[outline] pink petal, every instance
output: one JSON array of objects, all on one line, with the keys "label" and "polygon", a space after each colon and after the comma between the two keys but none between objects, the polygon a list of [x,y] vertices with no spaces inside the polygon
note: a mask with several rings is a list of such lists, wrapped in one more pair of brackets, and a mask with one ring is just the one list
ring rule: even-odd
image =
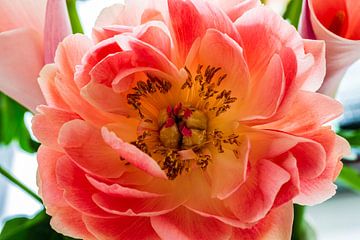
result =
[{"label": "pink petal", "polygon": [[290,201],[299,194],[300,190],[300,179],[297,164],[297,160],[292,154],[288,154],[284,156],[281,156],[275,160],[277,164],[287,171],[290,175],[290,180],[282,186],[278,194],[274,203],[274,208],[282,205]]},{"label": "pink petal", "polygon": [[172,76],[178,76],[178,71],[176,66],[167,58],[165,54],[158,49],[151,45],[147,43],[137,39],[131,36],[122,34],[124,35],[119,35],[115,37],[116,40],[120,47],[125,51],[132,51],[133,55],[132,59],[133,61],[133,65],[137,67],[148,67],[160,70],[161,71]]},{"label": "pink petal", "polygon": [[44,66],[40,73],[40,75],[38,81],[41,90],[44,96],[47,105],[56,108],[62,109],[64,110],[71,111],[69,107],[66,103],[65,101],[60,94],[56,86],[56,75],[57,69],[55,64],[49,64]]},{"label": "pink petal", "polygon": [[75,76],[74,76],[76,84],[80,89],[88,84],[91,80],[89,73],[95,65],[109,55],[119,52],[123,51],[122,50],[114,38],[109,38],[97,44],[89,49],[85,54],[81,61],[82,65],[77,65],[76,68]]},{"label": "pink petal", "polygon": [[225,34],[227,34],[234,39],[239,41],[239,36],[233,24],[227,15],[220,9],[214,5],[208,2],[203,1],[183,0],[185,1],[168,0],[170,18],[175,36],[177,47],[180,57],[180,62],[184,61],[196,38],[201,37],[204,35],[207,29],[212,28],[216,29]]},{"label": "pink petal", "polygon": [[54,61],[55,53],[57,47],[60,42],[68,35],[72,33],[70,23],[69,17],[65,1],[53,0],[48,0],[46,8],[46,15],[44,33],[44,37],[45,63],[50,63]]},{"label": "pink petal", "polygon": [[57,210],[52,216],[50,222],[50,226],[57,232],[69,237],[90,240],[96,240],[95,236],[91,233],[89,231],[83,220],[83,215],[75,210],[71,207],[65,207]]},{"label": "pink petal", "polygon": [[110,146],[122,157],[126,159],[129,163],[155,177],[163,178],[167,178],[165,173],[160,167],[155,160],[148,155],[129,143],[125,142],[114,133],[105,128],[102,129],[102,134],[105,142]]},{"label": "pink petal", "polygon": [[[248,93],[248,88],[250,80],[249,72],[244,55],[243,50],[236,41],[230,38],[229,36],[214,29],[208,29],[201,40],[197,49],[197,44],[194,44],[186,61],[186,66],[195,72],[197,69],[199,64],[203,65],[203,72],[208,66],[212,67],[221,68],[217,76],[219,76],[226,74],[226,78],[222,81],[220,86],[219,91],[231,89],[233,96],[238,98],[237,104],[241,104],[241,100],[245,98]],[[222,56],[227,56],[228,61],[223,60]]]},{"label": "pink petal", "polygon": [[[317,93],[301,91],[296,98],[291,108],[284,117],[278,120],[258,127],[265,129],[273,129],[294,134],[309,132],[318,129],[318,128],[341,115],[343,111],[342,105],[335,100],[329,97]],[[313,105],[315,101],[317,104]],[[304,111],[305,108],[308,111]]]},{"label": "pink petal", "polygon": [[266,70],[261,78],[257,82],[256,80],[251,84],[250,88],[250,92],[247,99],[244,100],[244,105],[241,110],[239,118],[242,120],[260,119],[264,119],[272,117],[276,112],[283,98],[285,87],[285,79],[284,72],[282,64],[280,57],[276,53],[271,59]]},{"label": "pink petal", "polygon": [[261,2],[258,0],[230,0],[232,1],[217,0],[220,1],[220,5],[222,6],[223,4],[228,5],[227,7],[223,7],[226,11],[231,20],[235,22],[236,20],[249,10],[256,7],[260,6]]},{"label": "pink petal", "polygon": [[234,213],[225,206],[224,201],[220,200],[216,198],[212,197],[211,190],[211,186],[200,171],[194,172],[193,170],[191,178],[188,179],[188,183],[193,191],[189,194],[190,198],[185,204],[186,208],[204,217],[208,218],[213,218],[218,220],[228,225],[236,227],[246,228],[250,225],[242,220],[237,218]]},{"label": "pink petal", "polygon": [[43,146],[41,146],[38,152],[38,163],[39,167],[38,176],[39,192],[43,200],[47,207],[46,212],[52,216],[50,224],[56,231],[65,235],[79,238],[94,239],[92,235],[88,231],[82,220],[82,215],[77,211],[68,205],[63,196],[63,189],[60,188],[57,182],[56,175],[56,165],[58,160],[64,156],[64,154],[55,151]]},{"label": "pink petal", "polygon": [[228,239],[230,236],[232,231],[231,227],[215,219],[203,217],[183,207],[179,207],[179,208],[169,213],[155,217],[151,217],[151,224],[158,235],[163,239],[182,239],[186,240],[197,239]]},{"label": "pink petal", "polygon": [[87,215],[99,217],[115,217],[114,215],[106,212],[101,209],[93,202],[92,197],[97,191],[88,181],[85,176],[85,172],[75,165],[70,158],[65,156],[57,160],[56,167],[56,171],[55,173],[58,185],[59,188],[63,190],[63,196],[67,204],[72,207],[74,211],[82,213]]},{"label": "pink petal", "polygon": [[56,212],[56,208],[63,207],[68,207],[68,205],[63,199],[63,191],[58,185],[56,179],[56,164],[59,159],[64,156],[64,153],[56,151],[47,147],[43,145],[39,148],[37,156],[38,168],[38,177],[39,193],[44,203],[50,206],[47,212],[52,215]]},{"label": "pink petal", "polygon": [[96,108],[87,102],[81,95],[77,84],[74,80],[75,67],[81,63],[81,59],[92,46],[92,42],[86,37],[78,34],[67,37],[62,43],[60,43],[55,56],[55,62],[58,68],[58,77],[56,80],[56,87],[63,98],[72,110],[80,115],[84,119],[96,126],[102,126],[110,122],[121,121],[122,117],[117,115],[104,112],[100,109]]},{"label": "pink petal", "polygon": [[337,136],[332,132],[330,128],[324,128],[309,134],[306,136],[313,139],[323,145],[326,152],[326,167],[322,173],[318,177],[310,179],[303,178],[300,183],[301,190],[300,195],[295,198],[295,202],[300,204],[313,205],[320,203],[328,199],[335,194],[336,186],[332,183],[336,178],[340,172],[342,165],[340,161],[344,155],[348,155],[350,152],[350,147],[348,143],[343,139]]},{"label": "pink petal", "polygon": [[[304,55],[303,50],[303,40],[292,26],[281,18],[281,17],[266,7],[257,7],[248,11],[237,20],[235,24],[242,38],[244,52],[252,77],[259,78],[265,71],[270,61],[274,54],[281,54],[284,49],[288,48],[294,51],[296,57]],[[287,60],[283,58],[283,64],[285,65]],[[286,79],[288,79],[288,73],[285,72]]]},{"label": "pink petal", "polygon": [[88,176],[87,177],[88,181],[97,189],[102,192],[108,195],[113,197],[132,198],[150,198],[161,197],[161,195],[159,194],[144,191],[133,188],[127,187],[125,187],[119,184],[107,184],[103,182],[99,181],[92,177]]},{"label": "pink petal", "polygon": [[0,46],[1,50],[0,67],[0,90],[14,99],[32,111],[35,111],[36,106],[44,103],[45,101],[36,80],[43,65],[43,52],[41,36],[33,30],[24,28],[20,28],[15,30],[0,33]]},{"label": "pink petal", "polygon": [[323,41],[308,40],[304,40],[304,48],[306,56],[300,60],[298,68],[298,77],[304,79],[303,84],[301,88],[303,90],[312,91],[316,91],[320,88],[323,82],[326,72],[325,44]]},{"label": "pink petal", "polygon": [[275,164],[267,160],[259,160],[256,164],[252,166],[252,169],[246,181],[235,193],[225,200],[227,204],[237,217],[243,221],[251,223],[261,220],[269,212],[273,205],[277,195],[283,184],[290,180],[290,174],[282,168]]},{"label": "pink petal", "polygon": [[42,37],[44,24],[45,14],[46,0],[29,1],[19,0],[2,0],[0,4],[0,14],[1,18],[0,21],[0,32],[2,32],[18,28],[30,28],[36,31]]},{"label": "pink petal", "polygon": [[58,142],[58,138],[59,132],[62,126],[66,123],[79,118],[79,116],[74,113],[65,111],[58,109],[45,106],[39,106],[37,109],[38,114],[33,117],[32,122],[32,129],[35,135],[40,142],[50,148],[62,151],[61,147]]},{"label": "pink petal", "polygon": [[93,201],[103,210],[111,214],[123,216],[156,216],[165,214],[173,210],[185,202],[187,197],[186,196],[174,195],[174,194],[167,196],[148,198],[128,197],[112,196],[108,194],[101,193],[97,193],[93,195]]},{"label": "pink petal", "polygon": [[58,139],[59,143],[74,162],[90,173],[100,176],[111,178],[119,177],[125,170],[124,162],[120,160],[119,154],[105,143],[101,135],[100,129],[97,129],[82,120],[75,120],[65,123],[60,131]]},{"label": "pink petal", "polygon": [[88,229],[96,238],[96,239],[109,240],[134,239],[141,240],[158,240],[160,239],[153,229],[150,223],[150,218],[146,217],[121,217],[109,219],[91,217],[89,216],[84,216],[83,219]]},{"label": "pink petal", "polygon": [[240,239],[245,240],[287,240],[291,238],[293,218],[293,206],[291,202],[290,202],[282,206],[274,209],[263,219],[254,227],[247,229],[234,229],[233,231],[232,240]]},{"label": "pink petal", "polygon": [[240,146],[236,149],[240,156],[236,156],[233,151],[229,150],[225,150],[225,152],[220,154],[216,152],[217,153],[212,154],[213,158],[213,163],[208,166],[207,170],[211,178],[212,190],[212,196],[218,198],[222,200],[228,197],[237,190],[246,179],[246,171],[248,163],[248,156],[250,148],[250,144],[248,138],[240,139]]},{"label": "pink petal", "polygon": [[97,108],[107,112],[115,113],[127,116],[130,114],[128,113],[134,110],[129,105],[127,101],[127,97],[118,93],[115,93],[112,88],[110,88],[101,84],[95,83],[90,83],[84,87],[81,91],[81,95],[90,103]]}]

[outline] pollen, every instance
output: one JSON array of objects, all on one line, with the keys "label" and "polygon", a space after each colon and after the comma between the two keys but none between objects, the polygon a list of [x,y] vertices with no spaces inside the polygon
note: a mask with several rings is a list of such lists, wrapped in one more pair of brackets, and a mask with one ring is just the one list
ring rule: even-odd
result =
[{"label": "pollen", "polygon": [[154,159],[165,173],[170,180],[174,180],[177,176],[190,171],[194,168],[200,168],[205,171],[208,165],[212,162],[213,154],[223,154],[226,149],[231,150],[238,156],[239,136],[216,128],[215,124],[210,124],[213,119],[220,117],[232,108],[237,99],[230,89],[225,89],[225,83],[227,76],[220,67],[206,66],[200,65],[192,71],[185,66],[186,75],[183,83],[179,85],[169,81],[165,78],[148,74],[146,80],[136,82],[127,96],[127,102],[138,114],[141,124],[138,129],[139,133],[136,141],[131,143]]}]

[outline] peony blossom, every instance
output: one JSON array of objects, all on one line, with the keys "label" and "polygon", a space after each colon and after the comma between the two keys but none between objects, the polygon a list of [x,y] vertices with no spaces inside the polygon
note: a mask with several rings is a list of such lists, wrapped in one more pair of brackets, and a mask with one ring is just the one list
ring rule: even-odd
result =
[{"label": "peony blossom", "polygon": [[42,144],[38,153],[38,177],[39,191],[55,230],[66,235],[83,239],[260,239],[290,239],[293,216],[292,203],[311,205],[319,203],[334,195],[336,187],[333,183],[342,167],[340,159],[350,149],[347,143],[324,124],[342,114],[342,107],[337,101],[315,92],[321,85],[325,72],[324,43],[320,41],[303,40],[293,27],[276,14],[256,1],[215,1],[187,0],[149,1],[132,0],[123,5],[116,5],[103,10],[94,29],[93,40],[79,34],[69,36],[58,46],[53,64],[46,65],[41,71],[39,81],[47,104],[37,107],[38,114],[33,119],[33,131]]},{"label": "peony blossom", "polygon": [[315,0],[310,0],[305,2],[304,0],[303,11],[299,28],[300,33],[304,38],[313,39],[325,40],[326,44],[326,53],[327,71],[324,83],[320,90],[320,92],[330,96],[335,96],[336,92],[343,77],[346,71],[354,62],[360,58],[360,21],[359,17],[360,5],[360,1],[356,0],[331,0],[327,1]]}]

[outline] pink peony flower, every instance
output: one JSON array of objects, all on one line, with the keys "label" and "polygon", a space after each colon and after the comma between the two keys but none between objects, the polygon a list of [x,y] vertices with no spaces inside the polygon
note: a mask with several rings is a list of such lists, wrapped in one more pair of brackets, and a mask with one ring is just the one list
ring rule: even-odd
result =
[{"label": "pink peony flower", "polygon": [[67,37],[58,47],[54,63],[43,67],[39,81],[48,105],[37,107],[38,112],[33,121],[33,131],[42,144],[38,154],[39,169],[38,174],[39,191],[52,221],[52,227],[63,234],[84,239],[289,239],[291,234],[293,203],[312,205],[323,201],[335,194],[336,187],[333,183],[341,168],[340,158],[348,151],[348,144],[328,127],[322,126],[342,113],[342,106],[335,100],[315,92],[320,86],[325,73],[324,43],[320,41],[303,40],[293,27],[276,14],[256,1],[226,1],[227,5],[221,5],[221,1],[179,0],[157,1],[131,1],[124,5],[116,5],[103,11],[94,30],[94,41],[78,34]]},{"label": "pink peony flower", "polygon": [[343,77],[346,71],[354,62],[360,58],[360,21],[359,17],[360,5],[360,1],[356,0],[332,0],[328,1],[314,0],[310,0],[308,1],[304,1],[303,12],[300,23],[299,31],[304,38],[313,39],[325,40],[326,44],[326,53],[327,71],[324,83],[320,90],[320,92],[330,96],[335,96],[336,92]]}]

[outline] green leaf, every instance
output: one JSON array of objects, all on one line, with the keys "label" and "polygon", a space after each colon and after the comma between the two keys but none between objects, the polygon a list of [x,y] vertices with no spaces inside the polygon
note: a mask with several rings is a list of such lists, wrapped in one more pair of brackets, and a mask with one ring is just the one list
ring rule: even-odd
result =
[{"label": "green leaf", "polygon": [[50,216],[46,215],[45,211],[42,211],[35,216],[35,217],[31,219],[23,217],[14,218],[6,222],[2,231],[0,235],[0,240],[25,240],[29,239],[33,240],[37,239],[48,240],[70,240],[73,238],[66,237],[56,232],[51,228],[50,223]]},{"label": "green leaf", "polygon": [[27,152],[32,153],[36,152],[39,146],[39,144],[32,139],[30,134],[24,122],[24,117],[27,109],[22,106],[1,92],[0,93],[0,144],[7,145],[16,140],[19,144],[22,149]]},{"label": "green leaf", "polygon": [[360,192],[360,172],[357,170],[353,168],[346,166],[344,166],[337,180],[338,182],[355,191],[356,191]]},{"label": "green leaf", "polygon": [[289,22],[296,28],[298,27],[300,17],[302,9],[302,0],[291,0],[288,5],[286,10],[283,16],[285,20],[286,19],[290,21]]},{"label": "green leaf", "polygon": [[356,130],[347,130],[344,129],[340,130],[336,133],[346,139],[350,144],[351,146],[356,147],[360,147],[360,129]]}]

